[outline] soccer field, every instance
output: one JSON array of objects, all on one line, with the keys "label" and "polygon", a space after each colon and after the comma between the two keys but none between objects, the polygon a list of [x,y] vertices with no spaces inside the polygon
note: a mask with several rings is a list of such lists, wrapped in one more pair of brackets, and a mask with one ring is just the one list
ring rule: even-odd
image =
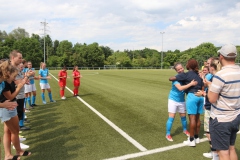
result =
[{"label": "soccer field", "polygon": [[[29,149],[33,154],[29,157],[21,157],[21,159],[48,160],[90,160],[113,159],[133,159],[156,160],[160,159],[167,160],[176,160],[207,159],[202,156],[202,152],[209,152],[209,146],[203,133],[203,124],[201,128],[200,138],[205,141],[192,148],[185,146],[181,143],[188,138],[183,134],[180,119],[177,114],[172,129],[172,136],[174,141],[170,142],[165,139],[165,124],[168,117],[167,107],[168,95],[171,85],[167,78],[176,74],[174,70],[83,70],[81,73],[83,77],[81,78],[80,97],[73,97],[68,88],[65,91],[66,100],[61,100],[59,93],[59,88],[57,80],[53,77],[49,81],[52,91],[53,97],[56,103],[50,103],[46,92],[45,95],[48,104],[43,105],[41,101],[39,85],[39,81],[35,81],[37,89],[37,105],[27,116],[30,123],[25,125],[31,127],[31,130],[21,133],[28,139],[23,143],[31,146]],[[72,77],[67,80],[67,87],[73,90]],[[58,71],[54,70],[49,70],[53,76],[57,77]],[[238,149],[240,146],[238,137],[236,146],[239,158],[240,154]],[[2,160],[5,152],[1,143]],[[3,130],[1,125],[0,133],[2,138]],[[67,74],[71,77],[72,71],[69,70]]]}]

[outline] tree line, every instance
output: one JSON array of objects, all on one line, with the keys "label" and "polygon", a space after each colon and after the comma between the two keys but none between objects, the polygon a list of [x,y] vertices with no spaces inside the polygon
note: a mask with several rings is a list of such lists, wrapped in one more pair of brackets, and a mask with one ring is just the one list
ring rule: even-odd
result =
[{"label": "tree line", "polygon": [[[96,42],[91,44],[81,43],[72,44],[72,42],[65,40],[62,41],[56,40],[53,41],[49,35],[45,35],[45,59],[48,67],[76,66],[83,67],[102,67],[105,65],[115,65],[118,67],[148,67],[161,68],[161,53],[154,49],[146,48],[139,50],[130,50],[126,49],[123,51],[113,51],[110,47],[106,46],[101,46]],[[8,58],[10,52],[15,49],[20,51],[23,55],[24,59],[31,61],[34,67],[39,67],[40,62],[43,62],[44,58],[44,37],[42,37],[37,34],[32,34],[31,37],[26,30],[22,28],[17,28],[9,33],[0,30],[0,58]],[[174,65],[175,62],[180,62],[186,64],[187,59],[193,58],[197,60],[201,66],[204,61],[213,56],[216,57],[217,55],[217,51],[220,47],[215,47],[211,42],[205,42],[194,48],[190,48],[184,51],[177,50],[177,49],[173,51],[169,50],[163,53],[163,60],[162,64],[163,68],[168,68]],[[239,63],[240,58],[239,54],[236,61]],[[238,54],[240,50],[240,47],[237,45]]]}]

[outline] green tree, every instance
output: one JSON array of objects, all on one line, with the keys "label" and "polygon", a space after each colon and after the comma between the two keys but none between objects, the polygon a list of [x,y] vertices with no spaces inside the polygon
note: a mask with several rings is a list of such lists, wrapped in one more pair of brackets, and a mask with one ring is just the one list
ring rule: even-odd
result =
[{"label": "green tree", "polygon": [[8,36],[9,35],[5,32],[7,31],[1,31],[0,29],[0,42],[4,41]]},{"label": "green tree", "polygon": [[10,32],[8,36],[11,38],[15,38],[13,39],[19,40],[25,38],[29,38],[29,33],[25,31],[25,29],[18,27],[18,28],[13,30],[13,31]]},{"label": "green tree", "polygon": [[94,43],[87,46],[87,55],[86,53],[85,57],[87,64],[87,66],[92,67],[103,67],[104,63],[105,56],[103,51],[98,45],[98,43]]},{"label": "green tree", "polygon": [[32,62],[33,66],[36,67],[36,66],[38,67],[41,61],[43,56],[40,45],[38,40],[34,38],[23,38],[20,40],[18,40],[14,42],[13,48],[19,50],[22,54],[24,59],[25,59]]}]

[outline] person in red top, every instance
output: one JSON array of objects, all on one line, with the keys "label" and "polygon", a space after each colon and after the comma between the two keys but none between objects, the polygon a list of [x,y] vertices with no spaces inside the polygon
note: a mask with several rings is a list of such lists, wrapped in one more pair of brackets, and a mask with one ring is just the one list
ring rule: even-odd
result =
[{"label": "person in red top", "polygon": [[78,91],[80,84],[80,79],[82,76],[79,71],[78,68],[78,66],[74,66],[72,75],[73,77],[74,91],[73,89],[74,96],[80,96],[78,95]]},{"label": "person in red top", "polygon": [[66,84],[67,74],[66,67],[64,66],[60,71],[58,75],[59,79],[60,93],[61,99],[66,99],[65,95],[64,97],[64,92]]}]

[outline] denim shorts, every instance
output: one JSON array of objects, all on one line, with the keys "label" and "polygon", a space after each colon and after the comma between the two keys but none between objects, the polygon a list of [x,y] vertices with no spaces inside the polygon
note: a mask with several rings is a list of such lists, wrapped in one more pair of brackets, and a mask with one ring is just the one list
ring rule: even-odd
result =
[{"label": "denim shorts", "polygon": [[11,118],[16,116],[17,114],[17,109],[16,108],[12,110],[9,110],[5,108],[0,108],[0,118],[2,123],[7,121],[11,119]]}]

